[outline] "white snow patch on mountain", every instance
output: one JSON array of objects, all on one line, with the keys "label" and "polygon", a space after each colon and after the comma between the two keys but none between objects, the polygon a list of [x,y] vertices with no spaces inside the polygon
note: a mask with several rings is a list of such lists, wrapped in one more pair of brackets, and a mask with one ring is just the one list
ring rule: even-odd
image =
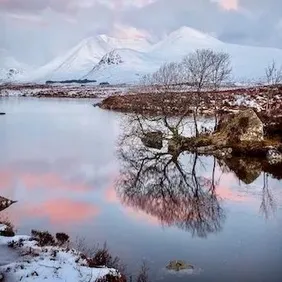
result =
[{"label": "white snow patch on mountain", "polygon": [[95,79],[99,82],[109,82],[113,84],[126,83],[135,83],[139,81],[143,75],[157,69],[161,62],[152,57],[147,53],[137,51],[130,49],[115,49],[104,56],[84,78],[91,79]]}]

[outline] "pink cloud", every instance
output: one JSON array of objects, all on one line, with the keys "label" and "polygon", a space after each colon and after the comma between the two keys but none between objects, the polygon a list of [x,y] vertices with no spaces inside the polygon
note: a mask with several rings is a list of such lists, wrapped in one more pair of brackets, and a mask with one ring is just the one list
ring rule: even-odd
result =
[{"label": "pink cloud", "polygon": [[238,0],[220,0],[219,3],[222,8],[226,10],[238,10],[239,6],[239,4]]}]

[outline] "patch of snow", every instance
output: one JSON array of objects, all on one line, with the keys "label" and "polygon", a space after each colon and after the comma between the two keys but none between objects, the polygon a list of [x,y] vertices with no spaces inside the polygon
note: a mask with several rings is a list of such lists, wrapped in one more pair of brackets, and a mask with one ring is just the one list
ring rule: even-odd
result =
[{"label": "patch of snow", "polygon": [[105,267],[97,268],[91,268],[87,266],[87,262],[78,251],[71,249],[56,247],[41,247],[37,246],[37,242],[32,240],[30,236],[16,236],[10,238],[0,237],[0,246],[6,245],[12,242],[16,243],[16,249],[21,254],[18,260],[9,264],[0,266],[0,273],[3,273],[7,281],[41,282],[42,281],[59,282],[63,281],[74,282],[85,281],[94,282],[98,279],[103,277],[108,274],[118,276],[119,274],[116,270]]}]

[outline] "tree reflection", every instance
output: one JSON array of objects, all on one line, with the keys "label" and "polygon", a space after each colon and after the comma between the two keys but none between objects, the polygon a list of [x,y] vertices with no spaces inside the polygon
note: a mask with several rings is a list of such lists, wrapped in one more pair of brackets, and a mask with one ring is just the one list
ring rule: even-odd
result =
[{"label": "tree reflection", "polygon": [[260,211],[264,216],[266,219],[270,218],[270,216],[274,214],[277,208],[275,200],[271,191],[269,188],[268,179],[269,175],[268,174],[264,172],[263,175],[263,182],[262,195],[262,199],[260,207]]},{"label": "tree reflection", "polygon": [[130,206],[143,211],[155,217],[165,226],[174,226],[190,232],[194,235],[201,237],[206,237],[210,233],[217,232],[221,230],[225,215],[218,198],[216,194],[215,167],[215,160],[213,170],[210,178],[203,177],[198,175],[198,167],[201,161],[197,154],[193,155],[171,155],[166,152],[153,150],[147,148],[137,143],[136,137],[132,140],[121,146],[119,153],[122,165],[121,172],[121,177],[118,182],[116,187],[118,196],[125,205]]}]

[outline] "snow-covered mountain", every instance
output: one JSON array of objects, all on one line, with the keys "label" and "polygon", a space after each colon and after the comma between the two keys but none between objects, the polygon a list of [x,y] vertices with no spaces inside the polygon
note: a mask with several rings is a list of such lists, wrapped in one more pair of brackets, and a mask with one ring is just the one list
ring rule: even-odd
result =
[{"label": "snow-covered mountain", "polygon": [[146,38],[115,38],[104,35],[87,38],[64,55],[57,58],[49,63],[26,76],[25,80],[30,81],[43,82],[47,80],[56,80],[77,79],[84,78],[97,80],[99,82],[106,81],[112,83],[131,83],[138,82],[143,74],[149,73],[155,71],[162,63],[172,61],[178,61],[190,52],[196,49],[208,48],[220,51],[225,51],[231,55],[234,77],[239,79],[244,78],[246,79],[263,77],[265,66],[273,60],[278,62],[282,62],[282,49],[243,46],[225,43],[209,35],[188,27],[183,27],[165,36],[162,40],[154,44],[150,43]]},{"label": "snow-covered mountain", "polygon": [[57,80],[78,79],[86,75],[101,59],[104,55],[115,49],[124,48],[130,48],[136,50],[146,50],[150,47],[150,43],[145,39],[119,39],[103,35],[99,35],[95,37],[90,37],[84,40],[65,54],[56,58],[49,63],[29,74],[26,78],[26,80],[38,81]]},{"label": "snow-covered mountain", "polygon": [[124,83],[135,83],[139,81],[142,75],[149,73],[153,70],[157,69],[161,63],[155,58],[151,57],[149,53],[142,52],[130,49],[124,49],[116,49],[104,55],[98,64],[96,64],[88,74],[84,77],[91,80],[95,79],[99,82],[109,82],[113,84]]}]

